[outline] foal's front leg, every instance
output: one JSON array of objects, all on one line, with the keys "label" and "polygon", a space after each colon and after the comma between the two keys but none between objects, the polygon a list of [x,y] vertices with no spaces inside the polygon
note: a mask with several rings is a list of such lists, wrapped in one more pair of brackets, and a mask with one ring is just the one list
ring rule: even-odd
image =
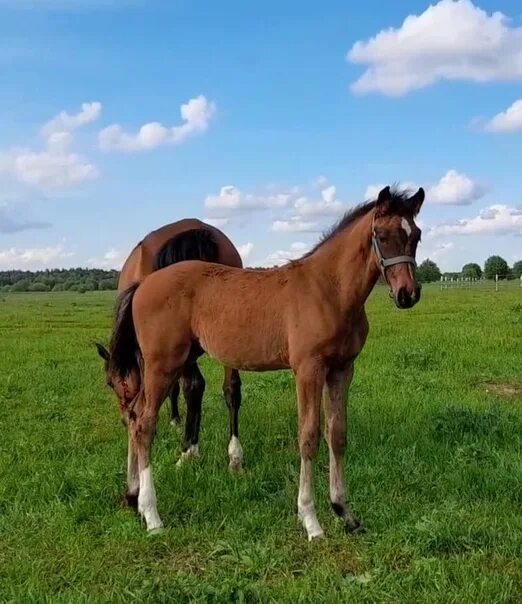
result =
[{"label": "foal's front leg", "polygon": [[362,527],[357,519],[353,515],[347,502],[344,478],[343,461],[347,442],[346,409],[345,397],[353,376],[353,362],[348,367],[341,371],[334,371],[327,374],[324,392],[325,435],[329,448],[330,474],[330,498],[333,511],[341,518],[347,530],[351,532],[362,532]]},{"label": "foal's front leg", "polygon": [[313,487],[312,460],[317,456],[320,438],[320,418],[321,394],[324,382],[324,368],[315,363],[309,362],[301,365],[296,372],[296,378],[299,420],[299,444],[301,456],[301,465],[298,501],[298,515],[307,532],[308,540],[325,536],[317,518],[313,498]]}]

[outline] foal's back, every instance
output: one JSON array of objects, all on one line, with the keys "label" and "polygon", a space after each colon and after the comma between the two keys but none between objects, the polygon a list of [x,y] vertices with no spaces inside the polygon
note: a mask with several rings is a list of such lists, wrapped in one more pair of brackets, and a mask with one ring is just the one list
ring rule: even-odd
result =
[{"label": "foal's back", "polygon": [[260,270],[232,268],[210,263],[188,261],[158,271],[147,277],[137,291],[133,305],[133,316],[144,356],[149,348],[157,347],[159,338],[165,347],[181,349],[186,341],[197,341],[208,354],[226,364],[240,369],[257,371],[289,368],[301,348],[313,348],[315,341],[324,341],[329,329],[327,305],[320,279],[315,276],[313,268],[300,261],[277,269]]}]

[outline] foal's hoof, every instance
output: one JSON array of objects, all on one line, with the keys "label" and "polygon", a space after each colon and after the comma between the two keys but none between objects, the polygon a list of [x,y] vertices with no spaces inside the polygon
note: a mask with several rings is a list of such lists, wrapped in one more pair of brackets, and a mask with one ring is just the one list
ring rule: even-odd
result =
[{"label": "foal's hoof", "polygon": [[176,428],[182,425],[182,421],[180,416],[178,416],[173,418],[170,421],[170,425]]},{"label": "foal's hoof", "polygon": [[126,505],[132,509],[137,510],[138,508],[138,494],[131,493],[127,490],[124,494],[124,498]]},{"label": "foal's hoof", "polygon": [[158,527],[150,529],[147,530],[147,534],[150,536],[155,536],[163,534],[165,532],[165,528],[161,526],[159,527]]},{"label": "foal's hoof", "polygon": [[324,539],[325,539],[325,535],[323,531],[320,528],[320,530],[308,532],[308,541],[310,542],[315,540]]}]

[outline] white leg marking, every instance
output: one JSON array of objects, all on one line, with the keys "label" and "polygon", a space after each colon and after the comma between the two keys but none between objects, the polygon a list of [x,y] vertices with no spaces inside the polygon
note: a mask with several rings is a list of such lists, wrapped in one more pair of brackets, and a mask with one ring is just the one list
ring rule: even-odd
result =
[{"label": "white leg marking", "polygon": [[312,480],[312,461],[301,458],[301,468],[298,501],[298,515],[307,533],[309,542],[315,538],[323,537],[324,533],[318,521],[315,510],[312,493],[313,489]]},{"label": "white leg marking", "polygon": [[402,218],[401,223],[401,225],[403,229],[406,233],[408,237],[410,236],[412,232],[412,228],[407,219],[406,218]]},{"label": "white leg marking", "polygon": [[236,472],[240,472],[244,469],[242,468],[243,456],[243,451],[239,440],[236,436],[232,436],[230,440],[228,448],[229,460],[229,470]]},{"label": "white leg marking", "polygon": [[181,467],[186,461],[194,460],[199,458],[199,445],[195,444],[190,446],[186,451],[182,452],[180,457],[176,464],[177,467]]},{"label": "white leg marking", "polygon": [[151,466],[149,465],[139,473],[139,478],[140,484],[138,500],[138,512],[144,517],[148,532],[162,528],[163,524],[159,516],[156,505],[156,497],[152,475]]}]

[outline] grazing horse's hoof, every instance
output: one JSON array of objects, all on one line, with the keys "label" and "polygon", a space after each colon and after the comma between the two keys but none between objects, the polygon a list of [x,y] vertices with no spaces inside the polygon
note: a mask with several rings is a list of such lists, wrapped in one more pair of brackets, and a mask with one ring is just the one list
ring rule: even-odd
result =
[{"label": "grazing horse's hoof", "polygon": [[196,445],[191,445],[186,451],[182,452],[180,457],[176,463],[176,467],[180,468],[188,462],[199,459],[200,454],[199,453],[199,447],[196,443]]},{"label": "grazing horse's hoof", "polygon": [[230,461],[228,468],[229,468],[230,473],[238,475],[242,475],[246,472],[245,471],[242,465],[241,461]]},{"label": "grazing horse's hoof", "polygon": [[161,527],[158,527],[150,529],[147,530],[147,534],[150,536],[154,536],[163,534],[165,531],[164,527],[160,526]]},{"label": "grazing horse's hoof", "polygon": [[173,418],[170,420],[170,425],[177,428],[177,427],[181,426],[182,422],[181,418],[182,417],[178,416]]},{"label": "grazing horse's hoof", "polygon": [[364,525],[354,518],[346,521],[344,525],[345,531],[351,534],[356,535],[363,535],[366,531]]},{"label": "grazing horse's hoof", "polygon": [[126,505],[132,509],[137,510],[138,508],[138,493],[135,494],[128,491],[127,490],[124,494],[124,498]]}]

